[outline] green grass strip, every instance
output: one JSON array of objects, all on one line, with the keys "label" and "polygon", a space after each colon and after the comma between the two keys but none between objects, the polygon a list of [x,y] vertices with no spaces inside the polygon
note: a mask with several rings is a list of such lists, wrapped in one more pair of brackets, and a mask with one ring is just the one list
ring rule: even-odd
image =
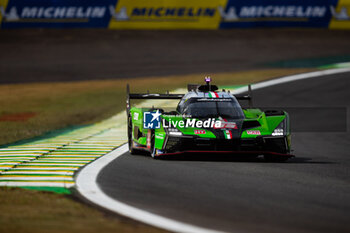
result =
[{"label": "green grass strip", "polygon": [[42,187],[30,186],[24,186],[20,188],[23,188],[33,190],[43,191],[48,192],[54,192],[60,194],[66,194],[68,195],[72,193],[70,189],[65,188],[61,187],[46,187],[40,186]]}]

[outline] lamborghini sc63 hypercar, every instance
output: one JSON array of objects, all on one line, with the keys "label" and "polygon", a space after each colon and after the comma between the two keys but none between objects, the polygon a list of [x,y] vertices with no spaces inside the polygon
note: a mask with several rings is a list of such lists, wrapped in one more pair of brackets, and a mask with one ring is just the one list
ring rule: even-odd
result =
[{"label": "lamborghini sc63 hypercar", "polygon": [[[293,156],[290,152],[291,148],[289,117],[286,111],[274,110],[262,110],[251,107],[251,90],[250,85],[248,94],[238,95],[233,95],[226,90],[218,91],[218,87],[210,83],[210,78],[206,78],[206,85],[188,85],[188,94],[172,94],[130,93],[127,85],[127,116],[129,152],[134,155],[142,150],[147,151],[155,158],[165,155],[186,153],[227,153],[251,156],[263,155],[266,160],[284,161]],[[130,106],[130,99],[180,99],[176,109],[166,111],[161,107],[139,108]],[[249,101],[249,108],[242,108],[239,101]]]}]

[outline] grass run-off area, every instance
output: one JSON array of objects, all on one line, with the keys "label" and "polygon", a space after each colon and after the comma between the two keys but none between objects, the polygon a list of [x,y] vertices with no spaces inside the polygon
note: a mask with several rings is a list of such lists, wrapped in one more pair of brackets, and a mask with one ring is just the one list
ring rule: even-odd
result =
[{"label": "grass run-off area", "polygon": [[17,232],[24,233],[28,232],[43,233],[94,233],[98,232],[103,233],[110,233],[123,232],[128,233],[134,232],[138,233],[149,232],[156,233],[165,231],[157,229],[123,218],[119,218],[84,204],[71,198],[73,197],[60,194],[15,188],[0,188],[0,198],[1,202],[0,209],[0,232]]},{"label": "grass run-off area", "polygon": [[[131,92],[144,92],[148,91],[159,93],[178,88],[185,88],[187,83],[203,83],[204,74],[132,79],[91,81],[56,83],[39,83],[0,85],[0,146],[15,142],[20,140],[32,138],[54,130],[94,123],[112,116],[125,109],[125,88],[128,82],[131,86]],[[66,233],[77,232],[160,232],[160,230],[140,224],[101,211],[74,200],[69,196],[39,191],[8,188],[0,188],[0,232],[62,232]],[[298,69],[270,69],[230,73],[220,73],[211,75],[214,83],[219,85],[234,85],[251,83],[297,73],[311,71],[311,69]]]}]

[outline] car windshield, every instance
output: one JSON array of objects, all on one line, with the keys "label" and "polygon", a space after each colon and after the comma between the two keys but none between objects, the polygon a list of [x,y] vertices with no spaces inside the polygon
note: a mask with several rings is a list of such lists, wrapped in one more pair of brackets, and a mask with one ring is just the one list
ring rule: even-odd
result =
[{"label": "car windshield", "polygon": [[190,115],[195,118],[206,118],[217,117],[221,116],[222,118],[239,119],[243,119],[244,115],[240,105],[237,100],[230,98],[215,98],[211,99],[199,98],[192,98],[186,101],[184,109],[183,114]]}]

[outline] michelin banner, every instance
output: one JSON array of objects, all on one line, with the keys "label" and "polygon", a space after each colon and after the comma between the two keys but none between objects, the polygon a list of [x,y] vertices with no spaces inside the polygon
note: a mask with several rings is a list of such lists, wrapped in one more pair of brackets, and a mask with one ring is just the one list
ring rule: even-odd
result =
[{"label": "michelin banner", "polygon": [[350,29],[350,0],[339,0],[338,5],[337,3],[336,7],[331,7],[332,18],[330,22],[329,28],[334,29]]},{"label": "michelin banner", "polygon": [[2,28],[34,28],[38,27],[43,28],[49,27],[60,28],[67,28],[65,27],[74,28],[82,27],[93,28],[107,28],[111,17],[109,11],[109,7],[114,7],[116,4],[116,0],[55,0],[0,0],[0,22]]},{"label": "michelin banner", "polygon": [[131,29],[219,29],[265,27],[304,27],[341,29],[350,28],[350,19],[349,14],[350,0],[240,0],[119,0],[0,0],[0,28],[90,28]]}]

